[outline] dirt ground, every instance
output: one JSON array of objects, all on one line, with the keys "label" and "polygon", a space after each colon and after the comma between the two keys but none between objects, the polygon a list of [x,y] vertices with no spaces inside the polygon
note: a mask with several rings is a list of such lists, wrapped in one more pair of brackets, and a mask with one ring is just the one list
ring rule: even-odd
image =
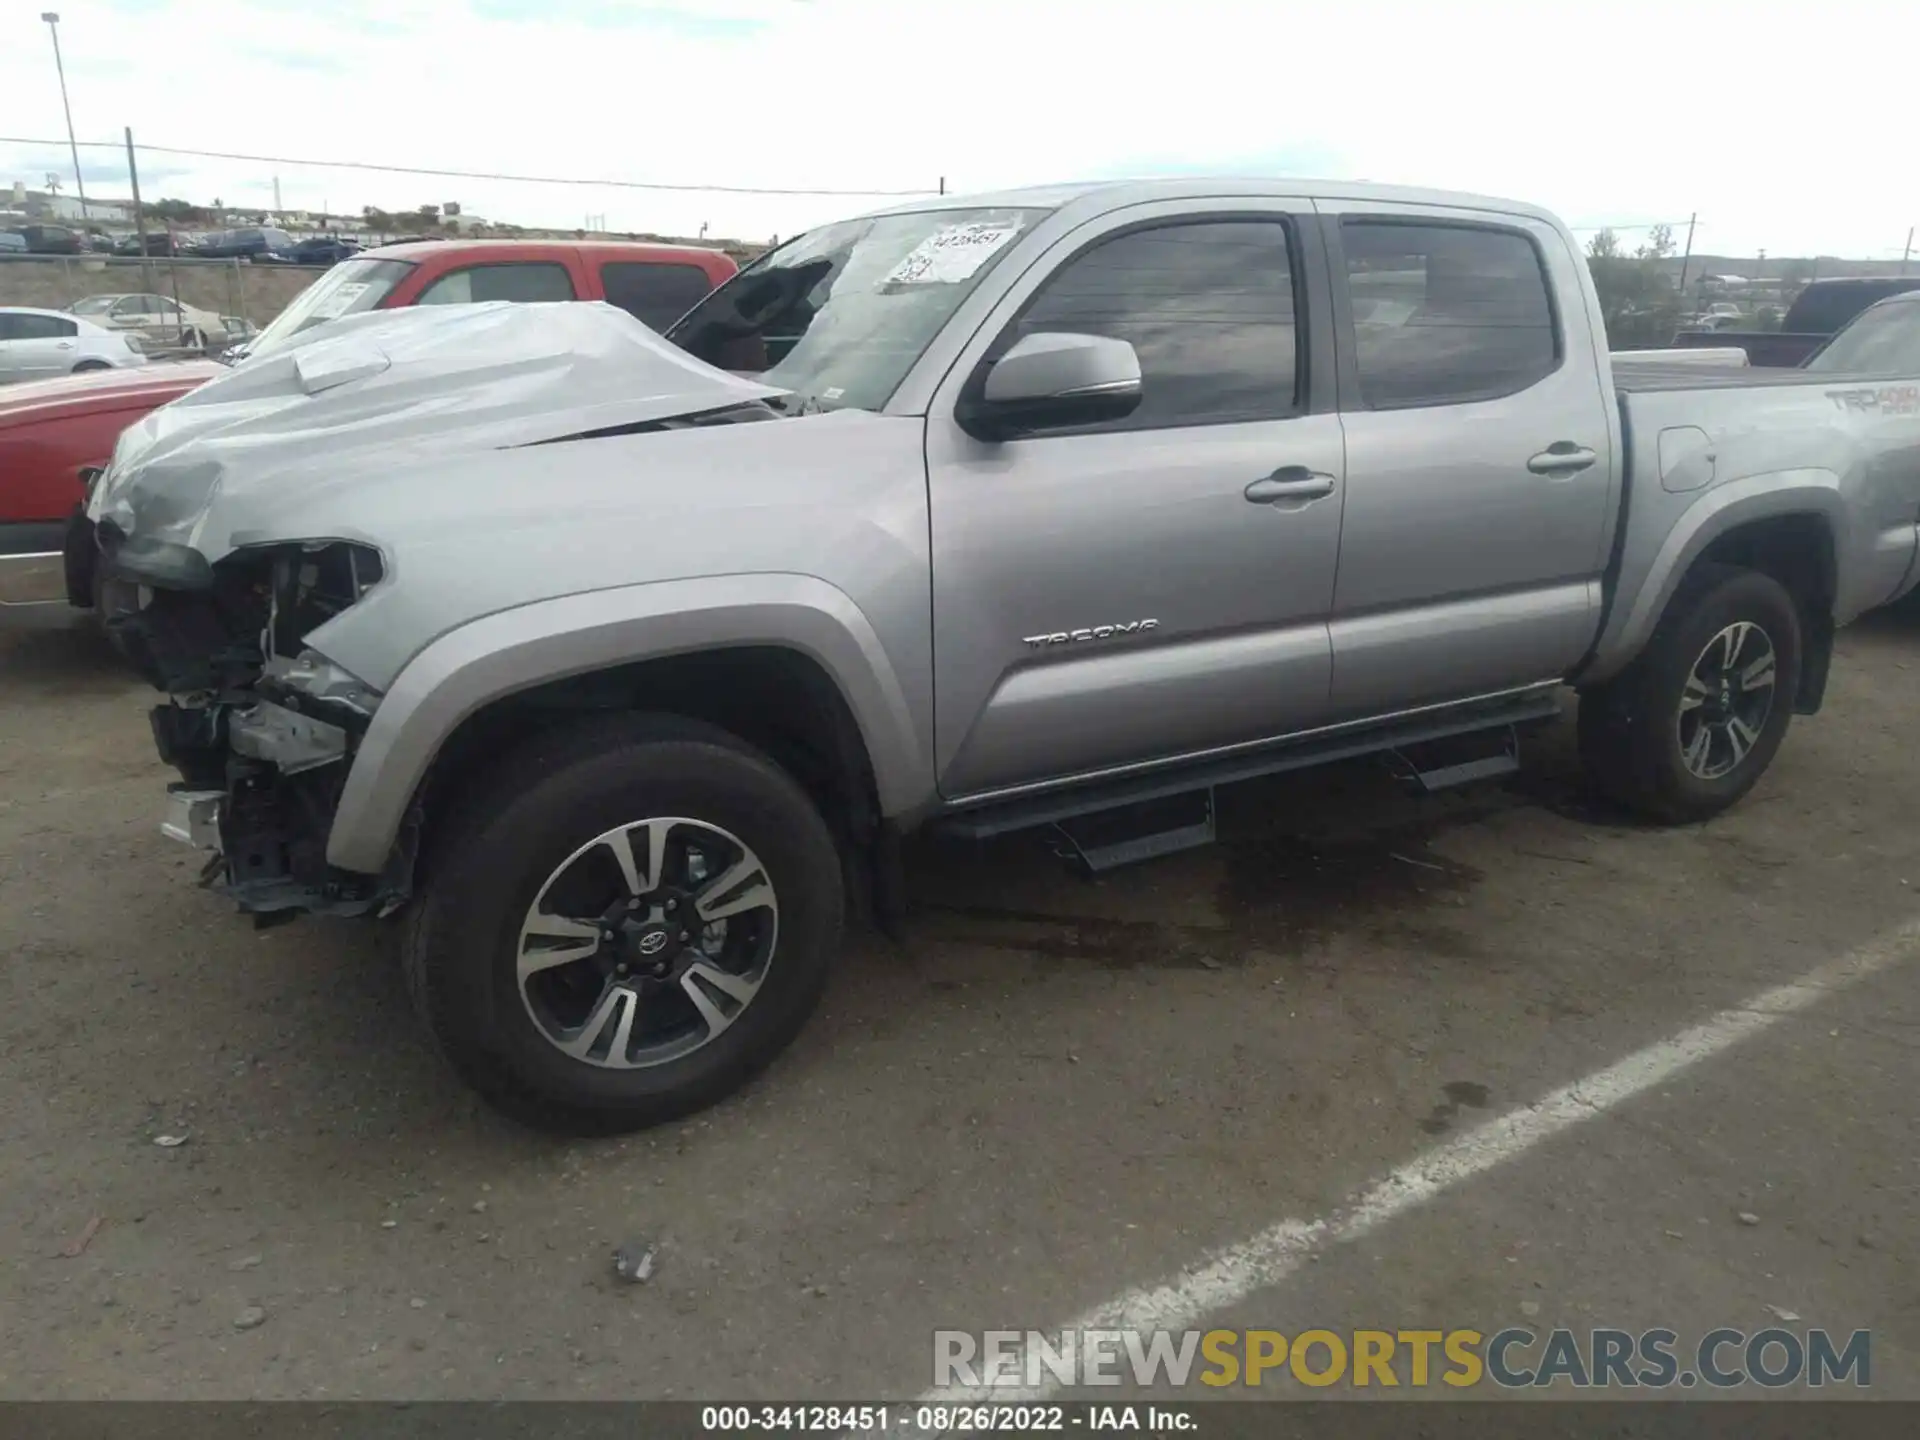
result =
[{"label": "dirt ground", "polygon": [[[407,1009],[386,928],[310,922],[258,932],[193,883],[197,860],[156,833],[164,773],[145,729],[146,694],[87,632],[47,626],[0,636],[0,1398],[908,1398],[930,1384],[932,1330],[1052,1327],[1286,1218],[1322,1215],[1429,1147],[1913,921],[1920,912],[1920,773],[1910,756],[1920,683],[1920,620],[1881,616],[1845,633],[1826,712],[1796,722],[1776,766],[1743,806],[1705,827],[1661,831],[1624,823],[1583,801],[1565,722],[1548,731],[1513,784],[1413,800],[1366,765],[1249,787],[1226,797],[1223,844],[1086,883],[1067,874],[1032,839],[915,856],[916,917],[906,943],[856,936],[821,1011],[792,1051],[743,1094],[691,1122],[621,1141],[562,1143],[517,1130],[479,1106],[428,1052]],[[1912,964],[1900,963],[1411,1209],[1207,1321],[1235,1327],[1591,1325],[1763,1329],[1783,1311],[1837,1331],[1873,1331],[1873,1394],[1920,1398],[1920,1161],[1914,1103],[1920,1016]],[[642,1288],[615,1282],[609,1254],[627,1241],[658,1245],[658,1274]]]}]

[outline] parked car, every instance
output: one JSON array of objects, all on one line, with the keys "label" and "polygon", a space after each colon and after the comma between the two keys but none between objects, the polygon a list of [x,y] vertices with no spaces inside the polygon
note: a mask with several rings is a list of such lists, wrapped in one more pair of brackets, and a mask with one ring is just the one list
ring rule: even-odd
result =
[{"label": "parked car", "polygon": [[[1795,368],[1812,373],[1868,377],[1920,370],[1920,288],[1891,295],[1858,313]],[[1715,349],[1685,347],[1652,351],[1615,352],[1611,359],[1616,369],[1631,365],[1643,372],[1685,366],[1708,368],[1740,368],[1751,364],[1747,350],[1729,344]],[[1767,367],[1771,374],[1789,367]]]},{"label": "parked car", "polygon": [[339,236],[311,236],[298,241],[287,251],[256,257],[263,261],[300,265],[332,265],[359,253],[362,247],[355,241]]},{"label": "parked car", "polygon": [[0,259],[15,255],[26,256],[29,252],[25,237],[14,231],[0,231]]},{"label": "parked car", "polygon": [[1674,348],[1739,346],[1747,352],[1752,366],[1770,368],[1797,368],[1862,311],[1885,297],[1920,289],[1920,276],[1843,278],[1815,281],[1807,285],[1789,306],[1778,332],[1699,328],[1681,330],[1673,339]]},{"label": "parked car", "polygon": [[147,232],[144,236],[131,234],[121,238],[114,246],[114,253],[123,256],[170,256],[176,254],[176,243],[174,237],[167,231]]},{"label": "parked car", "polygon": [[[1802,366],[1810,373],[1869,377],[1920,373],[1920,288],[1884,298],[1861,312]],[[1877,391],[1853,392],[1856,398],[1877,397]]]},{"label": "parked car", "polygon": [[327,321],[370,310],[502,300],[523,301],[605,300],[659,331],[669,326],[715,286],[735,273],[738,267],[722,251],[629,242],[495,240],[439,241],[377,247],[340,262],[301,293],[243,351],[249,357]]},{"label": "parked car", "polygon": [[171,347],[198,351],[219,350],[230,340],[220,315],[175,301],[171,297],[149,293],[95,295],[73,303],[69,311],[104,327],[125,333],[139,334],[149,348]]},{"label": "parked car", "polygon": [[226,335],[229,348],[249,344],[256,338],[259,332],[257,327],[247,318],[235,316],[221,316],[220,321]]},{"label": "parked car", "polygon": [[[155,408],[179,397],[224,370],[212,361],[187,361],[0,386],[0,592],[25,602],[65,602],[63,579],[65,539],[83,486],[82,470],[104,464],[123,428]],[[90,568],[81,580],[90,590],[95,576]]]},{"label": "parked car", "polygon": [[1768,768],[1793,717],[1821,707],[1837,625],[1908,590],[1920,573],[1920,375],[1862,387],[1887,401],[1836,406],[1833,377],[1610,370],[1601,311],[1576,238],[1544,210],[1476,197],[1351,184],[1155,181],[945,197],[818,229],[760,259],[689,312],[663,340],[594,306],[486,306],[440,315],[358,315],[193,392],[130,429],[89,502],[106,566],[152,598],[111,625],[158,691],[151,733],[180,778],[165,797],[165,833],[211,853],[212,883],[247,913],[408,914],[408,989],[457,1072],[509,1114],[561,1130],[608,1131],[661,1121],[714,1101],[771,1060],[803,1026],[839,948],[846,895],[895,914],[900,836],[931,827],[970,837],[1049,825],[1095,869],[1208,839],[1214,786],[1366,752],[1391,753],[1429,790],[1515,769],[1518,736],[1579,687],[1579,750],[1599,790],[1655,821],[1699,821],[1737,802]]},{"label": "parked car", "polygon": [[[661,330],[714,286],[737,272],[733,260],[717,250],[625,242],[449,241],[372,250],[336,265],[304,290],[260,334],[231,345],[219,358],[233,363],[270,354],[329,319],[369,310],[455,303],[473,298],[606,300]],[[0,486],[0,523],[59,521],[74,517],[68,560],[67,599],[83,609],[94,605],[95,537],[80,507],[85,494],[71,466],[31,492],[43,496],[58,490],[65,502],[50,514],[22,513]],[[133,390],[133,405],[95,386],[77,402],[109,408],[118,426],[175,397],[144,387]],[[32,427],[22,425],[0,462],[34,465],[36,452],[27,442]],[[90,457],[89,466],[105,465],[111,445]],[[199,368],[189,372],[203,379],[220,370]]]},{"label": "parked car", "polygon": [[71,314],[25,307],[0,307],[0,384],[140,365],[146,360],[136,340]]},{"label": "parked car", "polygon": [[102,254],[111,254],[115,252],[116,244],[113,238],[101,232],[89,230],[84,237],[86,248],[93,253]]},{"label": "parked car", "polygon": [[249,227],[223,231],[205,238],[196,247],[195,254],[205,258],[259,258],[284,254],[293,248],[293,239],[286,231],[272,227]]},{"label": "parked car", "polygon": [[24,239],[28,253],[74,255],[83,253],[85,245],[82,235],[63,226],[35,224],[18,227],[13,231]]}]

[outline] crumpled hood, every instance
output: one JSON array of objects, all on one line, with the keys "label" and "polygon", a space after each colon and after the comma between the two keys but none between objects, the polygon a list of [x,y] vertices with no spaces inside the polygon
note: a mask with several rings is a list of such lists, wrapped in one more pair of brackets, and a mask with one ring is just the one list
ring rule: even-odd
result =
[{"label": "crumpled hood", "polygon": [[625,312],[603,303],[494,303],[371,312],[341,319],[232,370],[147,416],[123,433],[108,474],[96,488],[88,514],[114,523],[135,550],[186,545],[214,563],[239,546],[275,538],[270,513],[289,488],[336,490],[403,483],[408,465],[712,411],[783,393],[710,367],[681,351]]}]

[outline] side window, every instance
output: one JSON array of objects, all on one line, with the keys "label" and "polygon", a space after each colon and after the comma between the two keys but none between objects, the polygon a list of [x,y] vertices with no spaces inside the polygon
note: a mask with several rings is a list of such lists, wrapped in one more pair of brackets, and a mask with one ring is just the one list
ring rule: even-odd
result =
[{"label": "side window", "polygon": [[17,329],[18,322],[21,317],[0,312],[0,342],[12,340],[20,338]]},{"label": "side window", "polygon": [[600,273],[606,300],[655,330],[664,332],[713,288],[704,269],[687,264],[615,261],[602,264]]},{"label": "side window", "polygon": [[1467,226],[1347,219],[1340,228],[1355,333],[1355,356],[1361,394],[1368,408],[1385,409],[1462,403],[1508,396],[1532,385],[1558,369],[1560,353],[1547,277],[1533,241],[1518,232]]},{"label": "side window", "polygon": [[422,304],[460,304],[493,301],[531,302],[570,301],[576,298],[566,267],[556,263],[521,262],[475,266],[450,272],[432,283],[415,303]]},{"label": "side window", "polygon": [[28,340],[68,338],[77,335],[77,325],[72,321],[52,316],[33,314],[15,314],[12,318],[12,333],[10,338]]},{"label": "side window", "polygon": [[1139,357],[1143,382],[1143,401],[1132,414],[1099,430],[1143,429],[1283,417],[1297,412],[1300,368],[1293,272],[1286,224],[1278,219],[1175,222],[1116,236],[1070,259],[1041,288],[1001,342],[1000,349],[1029,333],[1056,332],[1093,334],[1130,341]]}]

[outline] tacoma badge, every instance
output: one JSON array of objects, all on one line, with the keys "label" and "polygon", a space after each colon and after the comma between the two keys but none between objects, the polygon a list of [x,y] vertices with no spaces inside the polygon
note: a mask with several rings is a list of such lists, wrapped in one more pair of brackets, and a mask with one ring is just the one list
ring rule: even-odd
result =
[{"label": "tacoma badge", "polygon": [[1156,629],[1159,623],[1157,619],[1150,618],[1121,623],[1023,637],[1023,642],[1034,649],[1083,641],[1103,640],[1128,635],[1145,633]]}]

